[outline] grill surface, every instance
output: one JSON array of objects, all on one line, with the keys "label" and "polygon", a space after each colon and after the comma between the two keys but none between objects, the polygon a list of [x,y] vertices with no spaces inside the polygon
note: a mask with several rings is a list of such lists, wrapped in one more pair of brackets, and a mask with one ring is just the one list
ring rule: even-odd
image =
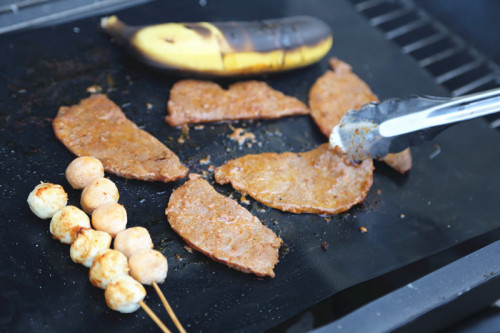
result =
[{"label": "grill surface", "polygon": [[[497,174],[500,161],[497,142],[500,137],[482,121],[478,120],[451,128],[435,140],[414,150],[415,163],[410,175],[400,176],[378,163],[373,190],[365,203],[344,214],[329,217],[288,214],[265,207],[252,200],[249,209],[285,240],[287,246],[281,255],[274,280],[258,278],[233,271],[197,253],[189,253],[184,248],[185,243],[168,227],[163,213],[170,194],[181,182],[170,184],[135,182],[111,176],[120,190],[121,200],[129,212],[129,226],[144,225],[150,230],[156,247],[168,256],[170,267],[169,277],[162,288],[187,329],[197,331],[263,331],[333,294],[339,297],[333,306],[336,313],[345,312],[434,270],[498,239],[499,231],[497,204],[500,184]],[[106,309],[101,291],[89,285],[87,270],[70,262],[68,247],[51,239],[46,221],[39,221],[29,211],[26,204],[27,193],[41,180],[65,184],[63,170],[74,157],[54,138],[50,123],[60,105],[71,105],[86,96],[85,88],[98,84],[121,106],[128,117],[171,147],[195,173],[203,170],[198,161],[209,154],[215,166],[245,154],[267,151],[306,151],[326,141],[309,117],[294,117],[271,121],[237,122],[232,126],[249,128],[262,143],[262,147],[239,148],[227,137],[232,131],[227,124],[209,124],[203,131],[191,130],[185,145],[176,141],[182,131],[162,123],[169,89],[178,78],[162,76],[141,66],[114,45],[98,29],[99,17],[94,17],[65,25],[1,36],[0,69],[6,78],[0,89],[2,167],[3,175],[0,191],[4,200],[0,212],[5,218],[0,225],[2,300],[1,328],[7,331],[157,331],[154,325],[142,311],[126,317]],[[366,22],[346,0],[334,2],[304,1],[245,2],[236,6],[233,2],[155,2],[118,13],[127,23],[141,24],[154,22],[245,19],[267,18],[298,14],[314,15],[330,23],[336,36],[331,54],[347,61],[381,98],[401,97],[410,93],[445,95],[445,91],[432,78]],[[303,70],[262,78],[275,88],[306,101],[310,86],[328,67],[326,60]],[[407,6],[385,13],[373,6],[378,25],[413,12]],[[163,308],[151,290],[146,302],[161,314]],[[240,198],[229,186],[216,186],[220,192]],[[78,204],[79,192],[69,190],[70,203]],[[325,240],[331,245],[327,252],[320,247]],[[393,32],[392,36],[402,41],[405,34]],[[360,225],[369,229],[365,235],[359,232]],[[407,42],[416,45],[414,35]],[[232,80],[220,80],[226,86]]]}]

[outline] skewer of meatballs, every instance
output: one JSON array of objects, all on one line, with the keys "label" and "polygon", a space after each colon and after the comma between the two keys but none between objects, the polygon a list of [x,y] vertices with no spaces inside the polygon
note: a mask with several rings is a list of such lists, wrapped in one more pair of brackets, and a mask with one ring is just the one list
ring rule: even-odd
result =
[{"label": "skewer of meatballs", "polygon": [[[49,183],[41,183],[30,193],[27,200],[30,208],[35,215],[43,219],[51,218],[50,231],[54,238],[66,244],[70,244],[70,256],[73,261],[89,268],[89,277],[92,285],[105,290],[105,302],[111,309],[124,313],[131,313],[142,307],[163,332],[171,332],[144,302],[146,291],[142,284],[152,285],[157,293],[175,325],[181,333],[186,332],[158,286],[165,281],[168,270],[168,261],[162,253],[153,249],[153,243],[148,230],[142,227],[127,228],[127,214],[124,206],[118,203],[119,193],[115,184],[104,176],[104,170],[100,161],[89,156],[75,158],[67,167],[65,175],[70,185],[75,189],[82,189],[80,204],[83,210],[71,205],[67,205],[67,195],[62,186]],[[110,248],[114,237],[113,249]]]}]

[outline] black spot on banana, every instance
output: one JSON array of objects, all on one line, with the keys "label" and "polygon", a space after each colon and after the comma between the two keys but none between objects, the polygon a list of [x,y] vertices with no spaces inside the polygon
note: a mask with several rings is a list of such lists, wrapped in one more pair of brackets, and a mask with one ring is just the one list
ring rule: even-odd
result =
[{"label": "black spot on banana", "polygon": [[120,21],[115,15],[101,19],[101,27],[123,44],[140,60],[153,67],[196,74],[220,76],[235,76],[260,74],[288,70],[306,66],[318,61],[330,50],[332,43],[332,35],[330,27],[316,17],[300,16],[251,22],[185,23],[169,23],[140,27],[129,26]]}]

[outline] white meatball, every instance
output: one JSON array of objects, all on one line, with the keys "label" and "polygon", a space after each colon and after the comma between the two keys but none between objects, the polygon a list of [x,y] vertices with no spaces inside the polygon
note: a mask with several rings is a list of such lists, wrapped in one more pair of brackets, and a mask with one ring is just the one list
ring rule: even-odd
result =
[{"label": "white meatball", "polygon": [[72,244],[70,250],[70,257],[75,263],[79,263],[86,267],[90,268],[97,253],[102,250],[109,249],[112,239],[108,233],[91,229],[82,229],[79,233],[76,239]]},{"label": "white meatball", "polygon": [[113,280],[117,278],[128,274],[128,267],[127,258],[120,251],[109,249],[99,251],[95,257],[89,272],[90,281],[93,285],[102,289],[105,289],[108,284]]},{"label": "white meatball", "polygon": [[105,290],[105,296],[106,304],[113,310],[123,313],[130,313],[135,311],[140,307],[139,302],[143,300],[146,295],[146,290],[141,284],[129,276],[124,276],[114,280],[110,283],[108,285]]},{"label": "white meatball", "polygon": [[120,232],[126,229],[127,221],[127,214],[126,210],[123,205],[115,202],[111,202],[100,206],[92,212],[92,224],[95,229],[109,233],[113,238]]},{"label": "white meatball", "polygon": [[153,282],[160,283],[164,282],[166,278],[168,269],[168,262],[164,255],[158,251],[154,250],[146,250],[134,253],[129,259],[129,274],[138,281],[143,284],[151,285]]},{"label": "white meatball", "polygon": [[77,236],[79,231],[83,228],[90,228],[90,220],[87,214],[75,206],[70,205],[63,208],[55,213],[51,220],[50,227],[50,232],[54,238],[66,244],[71,244],[75,240]]},{"label": "white meatball", "polygon": [[50,183],[43,183],[37,185],[34,189],[29,195],[27,201],[32,212],[37,216],[42,219],[50,218],[59,210],[67,205],[68,197],[62,186]]},{"label": "white meatball", "polygon": [[117,202],[119,198],[118,190],[115,184],[110,180],[106,178],[96,178],[87,185],[82,192],[80,202],[83,210],[90,214],[97,208],[101,205],[111,202]]},{"label": "white meatball", "polygon": [[74,189],[82,189],[86,187],[93,179],[100,178],[104,177],[104,169],[102,163],[97,159],[93,157],[89,156],[83,156],[75,159],[69,164],[66,170],[65,175],[67,180]]},{"label": "white meatball", "polygon": [[114,249],[121,252],[129,258],[133,253],[153,248],[153,243],[151,238],[147,229],[142,227],[134,227],[125,230],[117,234],[114,241]]}]

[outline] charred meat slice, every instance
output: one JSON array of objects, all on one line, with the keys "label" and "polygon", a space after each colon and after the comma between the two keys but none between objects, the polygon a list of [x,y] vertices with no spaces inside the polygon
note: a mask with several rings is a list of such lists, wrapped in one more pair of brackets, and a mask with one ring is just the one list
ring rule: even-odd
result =
[{"label": "charred meat slice", "polygon": [[259,276],[276,276],[273,270],[278,261],[278,251],[282,243],[281,239],[271,230],[262,224],[257,217],[253,216],[250,212],[233,200],[218,193],[207,181],[200,178],[195,178],[188,181],[172,193],[166,210],[166,214],[171,227],[188,243],[190,247],[208,256],[214,260],[225,264],[230,267],[246,273],[253,273]]},{"label": "charred meat slice", "polygon": [[187,124],[228,120],[268,118],[279,118],[284,116],[306,114],[310,113],[307,106],[296,98],[288,96],[269,87],[266,83],[257,81],[248,81],[236,83],[230,86],[228,90],[225,90],[217,84],[209,81],[183,80],[178,82],[172,87],[168,104],[169,115],[164,119],[169,125],[176,126]]},{"label": "charred meat slice", "polygon": [[[378,98],[371,90],[367,84],[360,79],[357,75],[353,73],[350,65],[336,58],[331,58],[330,63],[332,70],[328,71],[316,80],[309,93],[309,103],[311,110],[311,115],[322,132],[328,137],[332,130],[340,121],[342,117],[347,111],[360,108],[364,105],[371,102],[378,102]],[[404,173],[412,168],[412,158],[409,148],[401,153],[391,154],[383,158],[385,162],[400,173]]]},{"label": "charred meat slice", "polygon": [[122,177],[143,180],[168,182],[186,176],[188,169],[182,165],[176,154],[147,132],[138,128],[133,122],[128,119],[118,106],[102,94],[97,94],[83,100],[79,104],[68,107],[62,106],[53,122],[53,128],[56,136],[70,151],[79,156],[93,156],[101,161],[106,171]]},{"label": "charred meat slice", "polygon": [[371,159],[360,162],[351,161],[345,155],[338,153],[326,143],[313,150],[303,153],[265,153],[257,155],[247,155],[228,162],[215,170],[215,180],[221,184],[231,183],[234,188],[248,194],[265,205],[285,211],[298,213],[336,214],[347,210],[354,205],[364,200],[372,184],[373,164]]}]

